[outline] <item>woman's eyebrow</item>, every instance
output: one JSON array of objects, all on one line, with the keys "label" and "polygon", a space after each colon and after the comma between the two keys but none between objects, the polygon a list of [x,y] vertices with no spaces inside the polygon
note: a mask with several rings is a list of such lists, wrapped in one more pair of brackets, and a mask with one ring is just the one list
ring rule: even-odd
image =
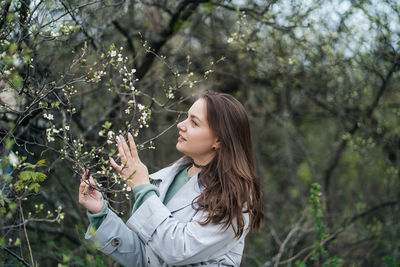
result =
[{"label": "woman's eyebrow", "polygon": [[199,121],[201,121],[201,119],[195,115],[189,113],[189,117],[196,119]]}]

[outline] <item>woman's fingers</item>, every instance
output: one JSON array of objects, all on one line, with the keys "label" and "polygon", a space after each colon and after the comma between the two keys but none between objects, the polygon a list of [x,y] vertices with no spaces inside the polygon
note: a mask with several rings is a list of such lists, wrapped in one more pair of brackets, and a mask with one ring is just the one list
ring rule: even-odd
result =
[{"label": "woman's fingers", "polygon": [[87,179],[87,175],[89,174],[89,170],[86,170],[82,176],[81,179],[81,181],[79,189],[79,193],[83,194],[87,192],[86,191],[87,183],[85,182]]},{"label": "woman's fingers", "polygon": [[79,188],[79,193],[81,194],[85,194],[86,192],[86,186],[87,186],[84,180],[81,180],[81,182]]},{"label": "woman's fingers", "polygon": [[137,150],[136,147],[133,136],[129,133],[128,132],[128,137],[130,149],[130,154],[131,152],[132,157],[137,158],[138,158]]},{"label": "woman's fingers", "polygon": [[122,165],[127,161],[127,155],[126,155],[122,144],[122,140],[119,135],[117,138],[118,146],[118,150],[119,152]]},{"label": "woman's fingers", "polygon": [[81,181],[81,185],[83,180],[84,181],[88,179],[89,171],[90,170],[84,170],[86,171],[82,174]]},{"label": "woman's fingers", "polygon": [[79,190],[79,199],[81,199],[85,197],[88,193],[88,189],[89,187],[87,183],[89,182],[85,181],[81,181],[80,187]]},{"label": "woman's fingers", "polygon": [[80,185],[79,189],[79,193],[83,195],[85,195],[88,193],[88,189],[90,191],[92,191],[95,189],[94,186],[95,183],[93,178],[91,175],[89,178],[87,177],[89,174],[89,170],[86,170],[84,174],[82,176]]},{"label": "woman's fingers", "polygon": [[[119,134],[119,146],[120,144],[123,150],[123,152],[126,157],[126,159],[132,158],[131,157],[131,155],[130,150],[127,143],[126,142],[126,141],[121,134],[120,136]],[[122,160],[122,157],[121,158]]]},{"label": "woman's fingers", "polygon": [[90,191],[91,191],[95,190],[94,186],[95,184],[94,180],[92,176],[90,176],[88,180],[89,184],[88,186]]},{"label": "woman's fingers", "polygon": [[110,161],[111,166],[118,172],[121,172],[122,171],[122,167],[117,164],[114,160],[114,159],[110,157],[109,159]]}]

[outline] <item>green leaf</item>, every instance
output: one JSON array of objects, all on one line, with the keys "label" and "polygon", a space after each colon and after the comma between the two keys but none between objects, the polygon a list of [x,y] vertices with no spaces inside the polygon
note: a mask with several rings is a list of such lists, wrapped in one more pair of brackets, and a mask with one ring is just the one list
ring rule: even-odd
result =
[{"label": "green leaf", "polygon": [[63,262],[65,263],[69,262],[71,257],[67,255],[63,254]]},{"label": "green leaf", "polygon": [[39,160],[36,164],[36,167],[40,167],[45,165],[45,159],[41,159],[43,160]]},{"label": "green leaf", "polygon": [[11,203],[9,206],[9,207],[11,211],[15,211],[17,208],[17,204],[15,203]]},{"label": "green leaf", "polygon": [[36,166],[30,163],[24,163],[21,165],[25,168],[23,169],[34,169]]},{"label": "green leaf", "polygon": [[7,150],[11,150],[12,146],[16,143],[15,142],[13,139],[6,139],[5,142]]},{"label": "green leaf", "polygon": [[19,176],[20,179],[24,181],[28,181],[32,180],[35,174],[35,172],[29,171],[22,171]]},{"label": "green leaf", "polygon": [[107,121],[101,126],[105,129],[108,130],[111,128],[112,124],[111,122]]},{"label": "green leaf", "polygon": [[206,3],[200,8],[199,12],[202,13],[211,13],[214,9],[215,11],[215,5],[214,7],[213,3],[212,3],[208,2],[210,3]]},{"label": "green leaf", "polygon": [[36,174],[36,181],[43,182],[47,177],[47,175],[43,173],[38,172],[34,173]]},{"label": "green leaf", "polygon": [[36,194],[37,193],[39,192],[40,185],[38,183],[34,183],[29,186],[29,190],[34,190]]},{"label": "green leaf", "polygon": [[6,213],[6,208],[5,207],[1,207],[0,210],[0,214],[3,215]]},{"label": "green leaf", "polygon": [[189,21],[179,20],[173,27],[173,32],[177,32],[178,31],[183,27],[187,27],[191,25],[191,21]]},{"label": "green leaf", "polygon": [[18,90],[21,89],[23,80],[21,76],[17,73],[15,73],[17,72],[13,73],[11,78],[13,86],[13,88]]},{"label": "green leaf", "polygon": [[11,44],[9,48],[9,52],[10,54],[14,54],[17,49],[18,49],[18,45],[14,43],[12,44]]}]

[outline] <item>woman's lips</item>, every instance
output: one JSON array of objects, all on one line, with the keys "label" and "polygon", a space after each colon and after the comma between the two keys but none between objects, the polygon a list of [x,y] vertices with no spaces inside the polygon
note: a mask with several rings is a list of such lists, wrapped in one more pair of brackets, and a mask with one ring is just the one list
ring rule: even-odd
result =
[{"label": "woman's lips", "polygon": [[183,142],[187,140],[185,139],[181,136],[178,137],[178,142]]}]

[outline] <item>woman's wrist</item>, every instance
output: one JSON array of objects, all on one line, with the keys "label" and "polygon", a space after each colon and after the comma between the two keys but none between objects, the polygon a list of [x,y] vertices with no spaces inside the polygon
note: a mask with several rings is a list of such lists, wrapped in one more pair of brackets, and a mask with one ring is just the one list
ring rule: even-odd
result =
[{"label": "woman's wrist", "polygon": [[100,202],[102,203],[101,206],[97,207],[93,207],[92,209],[88,209],[88,211],[92,214],[97,214],[101,212],[104,208],[105,204],[104,205],[104,201]]}]

